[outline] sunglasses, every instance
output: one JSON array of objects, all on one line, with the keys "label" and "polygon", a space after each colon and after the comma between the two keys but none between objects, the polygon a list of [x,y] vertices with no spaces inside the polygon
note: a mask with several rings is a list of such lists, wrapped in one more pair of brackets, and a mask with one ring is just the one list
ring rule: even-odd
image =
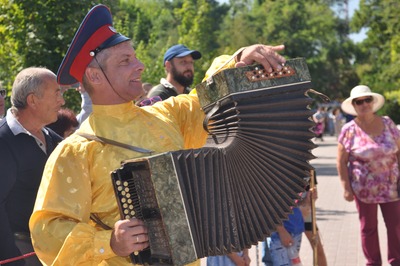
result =
[{"label": "sunglasses", "polygon": [[146,106],[152,105],[157,102],[160,101],[162,101],[162,98],[160,96],[156,96],[146,99],[143,100],[137,105],[141,107]]},{"label": "sunglasses", "polygon": [[369,104],[370,103],[373,101],[373,98],[371,97],[363,99],[361,99],[357,100],[356,98],[353,102],[357,105],[362,105],[364,102]]},{"label": "sunglasses", "polygon": [[6,96],[6,90],[5,89],[1,89],[0,92],[0,96],[3,98],[7,97]]}]

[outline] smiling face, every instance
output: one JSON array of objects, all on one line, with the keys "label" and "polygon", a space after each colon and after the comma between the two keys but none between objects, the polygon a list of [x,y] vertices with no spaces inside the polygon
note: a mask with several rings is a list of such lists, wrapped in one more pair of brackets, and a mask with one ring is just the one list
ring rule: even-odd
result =
[{"label": "smiling face", "polygon": [[130,41],[126,41],[105,50],[103,54],[99,58],[94,60],[89,75],[92,87],[96,88],[95,95],[93,101],[96,104],[117,104],[131,101],[139,97],[143,92],[141,79],[141,75],[144,69],[144,65],[139,61],[133,48]]},{"label": "smiling face", "polygon": [[352,104],[357,114],[360,115],[364,114],[373,113],[373,106],[374,98],[371,96],[367,96],[365,97],[361,97],[353,99]]}]

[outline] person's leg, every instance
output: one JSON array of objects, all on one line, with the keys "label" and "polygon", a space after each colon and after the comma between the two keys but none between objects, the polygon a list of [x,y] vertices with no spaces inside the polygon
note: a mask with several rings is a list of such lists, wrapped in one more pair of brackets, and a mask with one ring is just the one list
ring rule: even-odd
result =
[{"label": "person's leg", "polygon": [[262,262],[263,262],[265,266],[273,266],[272,260],[269,248],[269,244],[268,243],[270,238],[266,238],[265,241],[262,242]]},{"label": "person's leg", "polygon": [[359,217],[361,229],[361,234],[362,246],[364,254],[367,260],[367,266],[381,266],[382,264],[379,242],[378,231],[377,208],[377,204],[370,204],[364,203],[355,197],[356,205],[359,213]]},{"label": "person's leg", "polygon": [[388,262],[392,265],[400,266],[400,201],[396,201],[394,202],[379,204],[381,209],[382,215],[384,219],[387,231],[388,247]]},{"label": "person's leg", "polygon": [[296,248],[299,253],[300,253],[300,249],[302,240],[302,233],[295,235],[292,234],[293,242],[293,244]]}]

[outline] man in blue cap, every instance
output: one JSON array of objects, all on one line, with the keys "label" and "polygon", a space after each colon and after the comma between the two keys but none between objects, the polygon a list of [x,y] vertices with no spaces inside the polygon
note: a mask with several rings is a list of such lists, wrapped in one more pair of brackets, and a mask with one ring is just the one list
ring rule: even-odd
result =
[{"label": "man in blue cap", "polygon": [[166,78],[161,78],[160,84],[152,88],[148,94],[149,99],[150,97],[159,96],[163,100],[167,99],[172,96],[176,96],[180,94],[188,94],[191,90],[190,85],[192,85],[194,76],[194,60],[201,59],[201,53],[195,50],[191,50],[182,44],[178,44],[173,46],[168,49],[164,55],[164,67],[167,75]]},{"label": "man in blue cap", "polygon": [[[120,167],[121,161],[169,151],[190,148],[202,147],[206,143],[207,134],[202,126],[205,115],[201,109],[197,95],[193,93],[181,95],[158,102],[151,106],[139,107],[132,102],[143,92],[141,78],[144,66],[137,58],[131,42],[128,38],[116,32],[112,25],[111,11],[105,5],[97,5],[91,9],[82,22],[60,66],[57,76],[58,84],[69,85],[81,82],[85,88],[93,102],[93,111],[76,132],[59,144],[47,161],[29,225],[35,250],[42,263],[46,265],[131,265],[129,254],[142,250],[149,246],[147,230],[142,220],[134,218],[120,220],[119,210],[110,176],[110,172]],[[269,71],[281,69],[285,59],[277,53],[285,46],[268,46],[259,44],[243,48],[233,56],[227,59],[225,67],[241,66],[259,62]]]}]

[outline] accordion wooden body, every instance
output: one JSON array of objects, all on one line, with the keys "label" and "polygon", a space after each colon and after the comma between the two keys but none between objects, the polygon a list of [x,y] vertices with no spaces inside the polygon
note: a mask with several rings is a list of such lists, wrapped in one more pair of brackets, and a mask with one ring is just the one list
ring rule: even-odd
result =
[{"label": "accordion wooden body", "polygon": [[282,71],[270,73],[265,72],[260,65],[225,70],[215,75],[210,79],[196,87],[203,110],[207,113],[204,125],[209,134],[206,146],[198,149],[174,151],[144,158],[125,161],[121,167],[111,174],[122,218],[137,217],[144,220],[149,230],[149,249],[130,255],[134,263],[160,265],[183,265],[208,256],[222,255],[242,250],[265,239],[269,235],[287,218],[305,186],[312,168],[308,161],[314,158],[311,151],[315,146],[311,140],[314,136],[310,129],[315,125],[310,118],[313,113],[308,106],[313,100],[306,94],[311,88],[311,81],[305,59],[289,59]]}]

